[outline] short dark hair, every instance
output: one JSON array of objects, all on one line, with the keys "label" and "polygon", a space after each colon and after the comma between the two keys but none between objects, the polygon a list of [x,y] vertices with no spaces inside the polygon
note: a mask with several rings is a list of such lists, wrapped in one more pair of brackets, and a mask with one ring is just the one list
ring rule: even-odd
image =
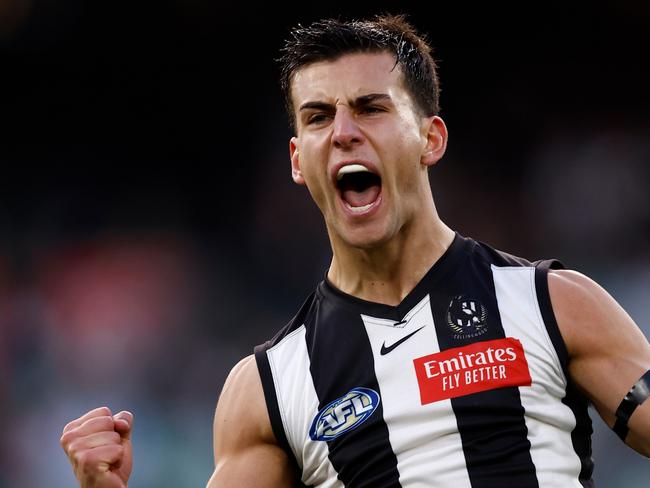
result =
[{"label": "short dark hair", "polygon": [[280,83],[286,109],[292,128],[297,129],[293,104],[291,97],[291,85],[294,74],[299,70],[309,64],[321,61],[333,61],[344,55],[359,52],[387,52],[393,54],[404,76],[406,87],[418,108],[424,116],[438,115],[439,111],[439,94],[440,90],[436,63],[432,55],[432,49],[424,35],[417,33],[416,29],[406,19],[405,15],[381,14],[369,20],[344,21],[337,19],[327,19],[314,22],[305,28],[299,24],[290,31],[291,37],[285,43],[277,60],[280,64]]}]

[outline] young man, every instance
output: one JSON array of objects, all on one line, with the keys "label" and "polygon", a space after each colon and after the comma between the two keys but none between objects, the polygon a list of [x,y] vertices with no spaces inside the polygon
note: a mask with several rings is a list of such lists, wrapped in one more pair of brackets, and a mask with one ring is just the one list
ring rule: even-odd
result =
[{"label": "young man", "polygon": [[[591,401],[605,421],[637,452],[650,456],[650,365],[650,344],[623,309],[595,282],[553,260],[531,263],[455,233],[438,217],[428,179],[428,168],[441,160],[447,145],[447,128],[438,114],[438,83],[429,47],[403,18],[388,16],[362,22],[323,21],[295,29],[284,50],[282,80],[295,135],[289,143],[293,181],[307,187],[325,219],[333,254],[328,274],[292,320],[272,339],[234,367],[220,395],[214,422],[215,469],[207,487],[284,487],[299,484],[322,487],[535,487],[592,487],[591,426],[586,407]],[[114,415],[104,406],[66,425],[61,441],[83,488],[125,488],[130,472],[132,415],[126,411]]]}]

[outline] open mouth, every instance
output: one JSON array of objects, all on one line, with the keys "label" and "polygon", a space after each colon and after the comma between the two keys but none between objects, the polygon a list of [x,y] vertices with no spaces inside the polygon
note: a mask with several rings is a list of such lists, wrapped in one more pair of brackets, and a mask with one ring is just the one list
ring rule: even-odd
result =
[{"label": "open mouth", "polygon": [[340,168],[336,176],[336,185],[343,201],[350,210],[356,213],[361,213],[371,208],[378,199],[381,192],[381,177],[363,165],[359,164],[350,164]]}]

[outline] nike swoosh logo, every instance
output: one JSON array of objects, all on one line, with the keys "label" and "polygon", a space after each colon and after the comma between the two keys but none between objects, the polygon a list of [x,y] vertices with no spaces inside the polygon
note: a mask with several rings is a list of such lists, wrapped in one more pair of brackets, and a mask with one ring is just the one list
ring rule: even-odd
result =
[{"label": "nike swoosh logo", "polygon": [[380,352],[381,355],[385,355],[389,353],[411,337],[426,326],[422,326],[411,333],[401,338],[401,339],[389,346],[386,346],[385,341],[382,345]]}]

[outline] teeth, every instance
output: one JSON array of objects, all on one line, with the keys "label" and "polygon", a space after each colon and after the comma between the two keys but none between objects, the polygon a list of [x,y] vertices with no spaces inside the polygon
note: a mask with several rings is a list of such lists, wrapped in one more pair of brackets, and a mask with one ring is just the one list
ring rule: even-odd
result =
[{"label": "teeth", "polygon": [[340,168],[337,174],[337,181],[341,180],[344,175],[346,174],[362,172],[372,172],[367,168],[360,164],[350,164]]},{"label": "teeth", "polygon": [[369,204],[362,206],[358,207],[354,207],[350,205],[346,202],[347,207],[353,212],[356,213],[361,213],[367,210],[377,202],[373,202]]}]

